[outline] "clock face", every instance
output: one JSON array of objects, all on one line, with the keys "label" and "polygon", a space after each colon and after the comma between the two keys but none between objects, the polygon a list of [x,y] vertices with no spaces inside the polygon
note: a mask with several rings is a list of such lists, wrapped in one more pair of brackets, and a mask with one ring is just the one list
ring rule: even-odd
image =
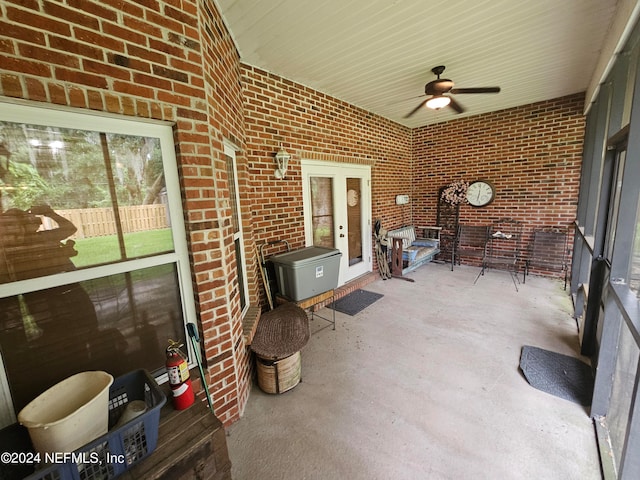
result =
[{"label": "clock face", "polygon": [[467,190],[467,199],[472,206],[480,207],[485,206],[491,203],[495,196],[495,190],[492,184],[487,181],[477,181],[470,184]]}]

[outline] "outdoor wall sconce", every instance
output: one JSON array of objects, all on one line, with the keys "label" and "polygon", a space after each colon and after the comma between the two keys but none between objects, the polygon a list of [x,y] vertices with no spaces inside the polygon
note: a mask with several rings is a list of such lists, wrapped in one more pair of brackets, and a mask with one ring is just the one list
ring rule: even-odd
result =
[{"label": "outdoor wall sconce", "polygon": [[274,173],[275,179],[283,179],[286,174],[288,166],[288,162],[291,158],[291,155],[281,146],[279,151],[276,153],[275,158],[277,167]]}]

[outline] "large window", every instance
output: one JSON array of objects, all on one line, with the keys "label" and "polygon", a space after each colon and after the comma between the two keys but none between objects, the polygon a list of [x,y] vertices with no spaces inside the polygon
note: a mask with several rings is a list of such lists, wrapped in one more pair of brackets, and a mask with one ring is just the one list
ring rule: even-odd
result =
[{"label": "large window", "polygon": [[168,123],[137,122],[122,118],[41,108],[30,105],[3,103],[0,112],[0,325],[1,380],[11,391],[0,403],[3,423],[47,387],[80,370],[101,369],[117,376],[139,367],[160,373],[164,364],[164,352],[168,338],[185,342],[184,323],[194,317],[188,259],[175,160],[172,128]]}]

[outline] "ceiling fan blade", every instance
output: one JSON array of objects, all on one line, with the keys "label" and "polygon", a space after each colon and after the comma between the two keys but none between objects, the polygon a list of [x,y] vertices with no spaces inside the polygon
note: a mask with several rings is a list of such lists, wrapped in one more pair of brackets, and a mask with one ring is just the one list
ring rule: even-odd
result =
[{"label": "ceiling fan blade", "polygon": [[465,110],[465,108],[457,102],[454,98],[450,97],[451,102],[450,100],[449,106],[452,108],[459,114],[463,113]]},{"label": "ceiling fan blade", "polygon": [[409,113],[408,114],[404,116],[404,118],[408,118],[415,114],[418,111],[426,105],[427,100],[424,100],[415,108]]},{"label": "ceiling fan blade", "polygon": [[499,93],[501,89],[498,87],[478,87],[474,88],[455,88],[451,89],[450,93],[455,94],[466,94],[489,93]]}]

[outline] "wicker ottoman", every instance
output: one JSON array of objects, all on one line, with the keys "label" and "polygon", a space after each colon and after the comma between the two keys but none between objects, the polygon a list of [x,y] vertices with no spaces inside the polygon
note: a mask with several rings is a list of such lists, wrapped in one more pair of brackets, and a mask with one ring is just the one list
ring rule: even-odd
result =
[{"label": "wicker ottoman", "polygon": [[300,382],[301,374],[301,361],[300,350],[309,340],[309,322],[306,312],[301,308],[293,303],[286,303],[262,315],[259,321],[251,347],[256,356],[258,383],[259,387],[267,393],[283,393],[293,388]]}]

